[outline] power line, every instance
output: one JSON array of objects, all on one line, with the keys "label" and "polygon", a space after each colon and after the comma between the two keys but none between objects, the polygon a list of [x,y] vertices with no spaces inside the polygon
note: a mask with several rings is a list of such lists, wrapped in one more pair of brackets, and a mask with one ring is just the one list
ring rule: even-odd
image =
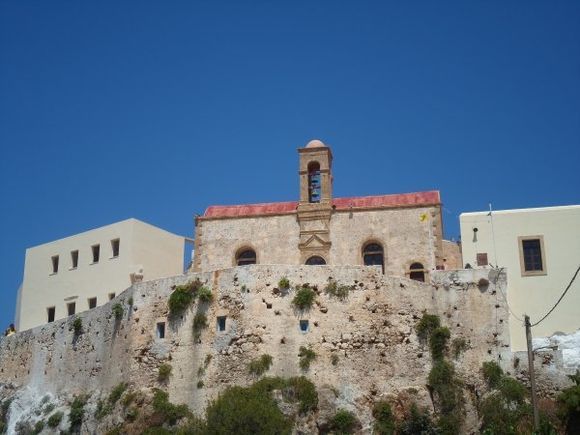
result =
[{"label": "power line", "polygon": [[523,323],[524,321],[523,319],[514,313],[510,306],[505,293],[504,293],[501,285],[498,285],[499,277],[505,268],[506,267],[497,267],[497,265],[494,269],[496,270],[496,276],[494,282],[495,287],[499,289],[503,299],[507,307],[509,312],[514,318]]},{"label": "power line", "polygon": [[580,271],[580,266],[579,266],[573,276],[570,282],[558,300],[552,308],[547,314],[538,321],[531,325],[533,327],[537,326],[540,323],[549,316],[558,305],[564,297],[570,288],[577,276]]}]

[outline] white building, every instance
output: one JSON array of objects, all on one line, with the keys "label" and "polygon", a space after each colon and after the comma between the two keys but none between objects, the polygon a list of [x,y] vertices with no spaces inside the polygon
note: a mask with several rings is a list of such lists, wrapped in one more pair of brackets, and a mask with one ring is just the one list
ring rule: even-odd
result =
[{"label": "white building", "polygon": [[[532,325],[539,320],[553,307],[580,265],[580,205],[555,207],[464,213],[460,217],[463,262],[475,268],[504,267],[507,272],[507,299],[513,315],[509,318],[512,349],[516,351],[527,349],[523,320],[524,314],[530,315]],[[531,329],[534,337],[549,336],[557,332],[572,333],[580,328],[580,279],[577,279],[556,309],[545,320]]]},{"label": "white building", "polygon": [[155,279],[182,274],[184,265],[184,238],[135,219],[123,221],[27,249],[25,262],[23,283],[19,290],[15,318],[16,327],[18,331],[27,329],[102,305],[130,286],[134,281]]}]

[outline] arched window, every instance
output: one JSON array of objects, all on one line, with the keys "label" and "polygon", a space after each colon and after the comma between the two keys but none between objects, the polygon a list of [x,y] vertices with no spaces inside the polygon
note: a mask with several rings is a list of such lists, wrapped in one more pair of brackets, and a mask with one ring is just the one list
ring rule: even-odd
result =
[{"label": "arched window", "polygon": [[247,265],[256,264],[256,254],[254,250],[250,249],[242,249],[244,250],[240,250],[236,257],[236,264],[239,266]]},{"label": "arched window", "polygon": [[369,243],[364,247],[363,252],[363,263],[365,266],[376,265],[380,265],[384,274],[384,252],[383,248],[380,244],[376,243]]},{"label": "arched window", "polygon": [[326,263],[325,259],[319,256],[312,256],[308,258],[305,264],[308,265],[325,265]]},{"label": "arched window", "polygon": [[425,282],[425,273],[424,266],[420,263],[414,263],[410,265],[409,278],[415,280],[423,282]]},{"label": "arched window", "polygon": [[311,162],[308,166],[308,178],[309,200],[310,203],[319,203],[321,198],[321,183],[320,164],[317,162]]}]

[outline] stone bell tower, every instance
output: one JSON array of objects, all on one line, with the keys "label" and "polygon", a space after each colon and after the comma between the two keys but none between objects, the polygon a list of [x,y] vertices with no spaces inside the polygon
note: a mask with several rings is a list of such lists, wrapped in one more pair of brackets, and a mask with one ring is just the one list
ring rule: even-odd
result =
[{"label": "stone bell tower", "polygon": [[329,147],[319,140],[312,140],[303,148],[299,148],[300,199],[297,210],[298,221],[300,226],[300,235],[299,248],[301,255],[301,263],[316,264],[324,264],[329,261],[330,241],[330,222],[332,211],[332,153]]}]

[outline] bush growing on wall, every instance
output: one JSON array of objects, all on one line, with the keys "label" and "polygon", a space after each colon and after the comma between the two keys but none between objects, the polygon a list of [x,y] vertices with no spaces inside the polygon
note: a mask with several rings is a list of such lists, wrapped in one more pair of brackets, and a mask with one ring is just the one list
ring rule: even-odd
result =
[{"label": "bush growing on wall", "polygon": [[63,412],[58,411],[60,412],[56,412],[50,416],[47,423],[49,427],[54,428],[58,427],[59,426],[61,421],[64,414],[63,413]]},{"label": "bush growing on wall", "polygon": [[69,430],[72,432],[77,431],[82,423],[84,415],[84,408],[88,399],[84,396],[75,396],[74,400],[73,400],[69,414]]},{"label": "bush growing on wall", "polygon": [[278,287],[281,289],[287,289],[290,287],[290,283],[288,279],[289,278],[283,277],[279,280],[278,285]]},{"label": "bush growing on wall", "polygon": [[333,280],[331,280],[326,286],[324,290],[329,296],[334,297],[342,301],[347,299],[350,291],[350,287],[346,285],[342,285]]},{"label": "bush growing on wall", "polygon": [[213,295],[211,291],[208,287],[202,286],[197,291],[197,295],[199,299],[201,302],[210,303],[213,299]]},{"label": "bush growing on wall", "polygon": [[416,326],[417,336],[422,340],[426,340],[430,336],[431,332],[440,327],[440,320],[438,316],[424,313],[421,319]]},{"label": "bush growing on wall", "polygon": [[259,376],[268,371],[272,363],[272,355],[264,354],[259,358],[251,361],[248,366],[249,373],[254,375]]},{"label": "bush growing on wall", "polygon": [[373,408],[372,414],[375,419],[374,428],[374,433],[381,435],[394,435],[396,427],[396,423],[392,412],[391,407],[388,403],[384,401],[376,402]]},{"label": "bush growing on wall", "polygon": [[438,327],[432,331],[429,340],[430,347],[431,353],[433,359],[439,359],[444,357],[446,349],[446,344],[450,337],[450,330],[446,327]]},{"label": "bush growing on wall", "polygon": [[112,312],[116,320],[120,320],[123,316],[124,315],[124,311],[123,306],[119,303],[115,303],[112,308]]},{"label": "bush growing on wall", "polygon": [[576,374],[567,376],[573,381],[575,385],[563,390],[560,394],[557,399],[560,409],[560,415],[569,432],[572,433],[572,430],[580,428],[580,370],[576,370]]},{"label": "bush growing on wall", "polygon": [[339,409],[336,413],[331,420],[331,427],[335,434],[349,434],[353,433],[358,423],[358,422],[354,414],[349,411],[343,409]]},{"label": "bush growing on wall", "polygon": [[195,315],[193,322],[193,330],[194,336],[196,339],[200,337],[201,333],[201,331],[207,327],[208,326],[206,314],[199,312]]},{"label": "bush growing on wall", "polygon": [[83,325],[82,324],[82,320],[80,317],[76,317],[73,323],[73,327],[74,333],[77,337],[79,335],[82,333],[82,329]]},{"label": "bush growing on wall", "polygon": [[172,368],[170,364],[164,363],[159,366],[158,373],[158,380],[161,382],[166,382],[169,378],[171,374],[172,370]]},{"label": "bush growing on wall", "polygon": [[311,307],[315,297],[315,293],[310,287],[306,286],[302,286],[297,290],[295,295],[291,303],[297,308],[301,310],[309,309]]},{"label": "bush growing on wall", "polygon": [[299,354],[300,360],[299,365],[301,369],[306,370],[309,368],[310,364],[316,357],[316,353],[312,350],[303,346],[301,346],[299,350]]}]

